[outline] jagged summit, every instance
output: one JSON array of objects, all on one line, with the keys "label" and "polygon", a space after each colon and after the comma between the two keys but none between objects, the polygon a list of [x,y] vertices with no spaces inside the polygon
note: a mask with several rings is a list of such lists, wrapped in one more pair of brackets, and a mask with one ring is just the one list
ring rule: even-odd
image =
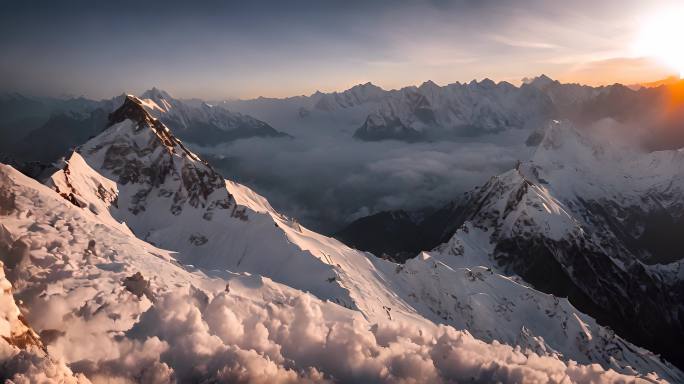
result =
[{"label": "jagged summit", "polygon": [[[372,313],[391,303],[392,296],[386,287],[373,292],[373,299],[383,303],[368,302],[363,291],[347,289],[354,283],[343,284],[330,277],[340,273],[336,268],[350,264],[357,278],[372,284],[378,271],[368,264],[367,256],[338,244],[329,244],[330,240],[302,228],[296,222],[274,211],[266,200],[244,186],[228,181],[184,148],[162,123],[144,109],[144,101],[129,95],[122,106],[112,114],[112,125],[99,135],[80,147],[69,159],[63,169],[52,176],[51,186],[76,206],[89,210],[116,226],[123,222],[138,237],[178,253],[177,258],[185,263],[212,269],[257,273],[339,303],[349,308],[360,308]],[[313,243],[322,249],[308,250]],[[362,264],[366,270],[359,273]]]},{"label": "jagged summit", "polygon": [[[143,102],[135,96],[127,95],[122,105],[109,115],[109,127],[101,133],[78,148],[67,161],[63,170],[52,176],[51,183],[56,190],[76,204],[81,201],[97,201],[94,210],[101,211],[114,209],[128,211],[134,215],[147,209],[148,199],[154,190],[161,188],[164,195],[171,198],[169,210],[175,215],[180,214],[186,206],[195,208],[207,206],[210,195],[218,191],[213,197],[214,205],[226,206],[232,197],[226,192],[223,177],[216,172],[205,162],[183,145],[162,122],[150,115],[143,106]],[[122,190],[103,181],[89,189],[78,188],[75,173],[90,168],[95,168],[120,185],[131,186],[131,199],[123,199],[116,195]]]},{"label": "jagged summit", "polygon": [[488,78],[485,78],[480,81],[477,81],[477,79],[474,79],[467,83],[469,87],[477,87],[486,89],[488,88],[492,88],[496,87],[497,83],[492,80]]},{"label": "jagged summit", "polygon": [[370,82],[365,83],[357,85],[342,93],[352,96],[355,100],[356,103],[361,103],[377,99],[383,96],[386,91],[380,87]]},{"label": "jagged summit", "polygon": [[142,101],[134,95],[126,95],[122,106],[113,112],[109,114],[109,127],[122,122],[126,120],[130,120],[137,123],[137,130],[148,128],[152,130],[160,142],[168,148],[178,147],[184,154],[195,160],[200,161],[200,158],[186,148],[180,140],[176,138],[166,126],[159,120],[153,117],[145,108]]},{"label": "jagged summit", "polygon": [[156,87],[154,87],[144,92],[140,97],[144,99],[147,98],[155,100],[162,99],[173,99],[173,97],[167,92]]},{"label": "jagged summit", "polygon": [[137,97],[130,94],[126,94],[122,105],[117,109],[109,114],[109,127],[125,120],[130,119],[138,123],[140,126],[145,124],[152,125],[158,120],[152,117],[145,109],[141,100]]},{"label": "jagged summit", "polygon": [[523,84],[527,84],[533,86],[537,88],[543,88],[555,83],[557,83],[557,81],[551,78],[544,74],[541,75],[534,78],[525,78],[522,80]]},{"label": "jagged summit", "polygon": [[420,85],[419,88],[432,88],[439,87],[439,85],[435,83],[435,82],[431,80],[427,80]]},{"label": "jagged summit", "polygon": [[371,82],[365,82],[367,83],[360,84],[353,86],[350,90],[359,89],[370,90],[368,89],[378,90],[382,91],[383,89],[380,87],[376,85]]},{"label": "jagged summit", "polygon": [[479,84],[480,86],[489,88],[494,87],[497,85],[494,81],[488,78],[486,78],[479,82]]}]

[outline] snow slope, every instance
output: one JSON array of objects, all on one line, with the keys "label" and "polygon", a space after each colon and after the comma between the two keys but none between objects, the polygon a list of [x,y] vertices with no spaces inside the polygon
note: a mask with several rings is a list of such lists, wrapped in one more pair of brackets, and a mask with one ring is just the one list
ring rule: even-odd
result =
[{"label": "snow slope", "polygon": [[[21,264],[26,264],[23,258],[28,250],[26,241],[21,238],[14,240],[12,235],[4,224],[0,224],[0,255],[8,264],[0,263],[0,377],[4,382],[21,383],[46,382],[75,383],[90,383],[84,375],[73,375],[71,370],[60,360],[56,360],[48,356],[46,349],[38,334],[28,325],[27,320],[18,307],[12,292],[12,285],[5,275],[5,269],[16,275]],[[19,176],[18,172],[1,164],[0,179],[2,183],[0,189],[0,217],[10,216],[17,207],[16,202],[8,177]],[[4,174],[6,169],[10,174]]]},{"label": "snow slope", "polygon": [[[66,362],[74,370],[96,382],[112,380],[152,383],[200,381],[223,382],[423,382],[464,381],[487,382],[649,382],[657,380],[654,375],[640,378],[621,375],[612,370],[605,371],[596,365],[580,365],[495,342],[490,344],[474,339],[470,334],[418,319],[369,321],[360,313],[275,282],[266,277],[225,271],[218,274],[177,263],[175,253],[157,248],[131,235],[125,228],[115,226],[90,210],[79,207],[9,167],[0,165],[3,195],[11,204],[6,204],[2,213],[3,247],[9,247],[11,254],[20,255],[8,272],[16,287],[15,298],[24,302],[26,320],[39,331],[52,358]],[[32,373],[55,374],[52,368],[37,366]],[[8,304],[2,312],[15,317],[17,312],[3,295]]]}]

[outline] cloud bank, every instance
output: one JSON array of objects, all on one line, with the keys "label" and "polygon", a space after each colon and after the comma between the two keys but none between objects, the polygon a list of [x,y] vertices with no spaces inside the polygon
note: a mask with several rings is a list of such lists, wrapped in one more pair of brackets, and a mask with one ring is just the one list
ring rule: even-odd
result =
[{"label": "cloud bank", "polygon": [[214,148],[194,148],[215,165],[225,177],[249,185],[266,197],[276,209],[298,219],[307,226],[326,233],[333,233],[352,220],[378,211],[397,209],[422,209],[426,207],[439,207],[492,176],[513,167],[516,161],[528,157],[531,150],[523,145],[528,131],[512,131],[504,133],[456,142],[452,141],[408,144],[394,141],[363,142],[342,134],[324,135],[298,131],[293,140],[253,138]]}]

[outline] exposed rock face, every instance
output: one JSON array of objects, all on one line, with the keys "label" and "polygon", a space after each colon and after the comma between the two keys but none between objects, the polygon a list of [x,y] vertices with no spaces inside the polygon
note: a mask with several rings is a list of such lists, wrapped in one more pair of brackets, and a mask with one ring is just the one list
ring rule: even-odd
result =
[{"label": "exposed rock face", "polygon": [[25,349],[30,346],[34,346],[42,349],[44,348],[37,334],[29,326],[16,305],[11,291],[12,287],[11,283],[6,279],[4,271],[4,264],[0,260],[0,308],[3,312],[0,312],[0,336],[8,343],[21,349]]},{"label": "exposed rock face", "polygon": [[15,202],[15,195],[8,189],[0,186],[0,215],[7,215],[13,212],[16,207]]},{"label": "exposed rock face", "polygon": [[[110,115],[109,126],[119,125],[110,129],[127,129],[131,131],[124,134],[103,134],[102,139],[85,146],[80,150],[88,157],[101,159],[103,168],[116,177],[116,181],[123,185],[136,185],[136,191],[130,199],[126,207],[132,214],[137,214],[145,210],[147,197],[153,190],[165,195],[171,202],[170,211],[176,215],[180,214],[185,204],[195,208],[204,207],[209,211],[215,209],[228,209],[231,205],[232,197],[226,192],[224,179],[206,163],[190,151],[158,120],[150,116],[144,109],[140,100],[132,96],[128,96],[121,107]],[[105,199],[119,204],[120,200],[113,196],[103,186],[98,186],[98,193]],[[208,200],[214,191],[223,194],[223,198]],[[65,182],[68,179],[68,164],[64,169]],[[126,126],[128,120],[134,122],[134,126]]]},{"label": "exposed rock face", "polygon": [[140,298],[144,295],[146,297],[153,302],[155,301],[155,297],[150,287],[150,282],[146,280],[140,272],[136,272],[135,274],[125,278],[123,282],[124,287],[130,292]]},{"label": "exposed rock face", "polygon": [[190,236],[189,240],[193,245],[200,246],[206,244],[208,240],[206,237],[200,234],[194,234]]}]

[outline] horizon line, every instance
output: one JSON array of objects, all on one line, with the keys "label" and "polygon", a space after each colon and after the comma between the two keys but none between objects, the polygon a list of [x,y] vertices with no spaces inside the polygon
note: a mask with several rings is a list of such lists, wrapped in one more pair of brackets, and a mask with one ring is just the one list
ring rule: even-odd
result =
[{"label": "horizon line", "polygon": [[[424,81],[419,84],[407,85],[400,87],[385,88],[371,81],[360,82],[343,89],[339,88],[331,91],[318,89],[310,93],[294,94],[286,96],[266,96],[262,95],[250,97],[239,97],[205,98],[197,96],[179,96],[166,91],[167,87],[155,85],[146,88],[139,94],[154,90],[159,90],[178,100],[224,101],[252,101],[261,99],[282,100],[303,97],[312,97],[317,94],[338,94],[346,92],[358,87],[369,86],[374,86],[385,92],[395,92],[410,88],[419,88],[424,85],[431,83],[441,88],[451,86],[459,86],[468,85],[473,83],[478,84],[488,81],[492,82],[496,85],[508,84],[520,89],[523,85],[528,84],[537,79],[544,78],[566,85],[576,85],[597,88],[620,85],[630,88],[639,87],[655,88],[664,85],[669,81],[684,81],[684,79],[676,74],[657,79],[628,84],[624,82],[616,82],[601,84],[593,84],[576,81],[561,81],[543,73],[532,77],[524,77],[515,82],[507,80],[494,80],[488,77],[484,77],[479,80],[475,78],[469,81],[456,81],[445,84],[440,84],[430,79]],[[119,92],[109,97],[93,97],[84,93],[77,95],[67,93],[59,94],[44,94],[28,92],[18,90],[0,91],[0,95],[5,96],[14,94],[25,97],[46,98],[65,100],[83,99],[97,101],[106,100],[129,94],[138,94],[129,90]]]}]

